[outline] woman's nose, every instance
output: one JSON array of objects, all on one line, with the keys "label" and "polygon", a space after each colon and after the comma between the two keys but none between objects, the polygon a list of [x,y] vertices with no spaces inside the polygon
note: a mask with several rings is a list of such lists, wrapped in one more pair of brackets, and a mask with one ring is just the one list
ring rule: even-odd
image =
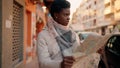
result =
[{"label": "woman's nose", "polygon": [[70,17],[67,17],[67,20],[70,20]]}]

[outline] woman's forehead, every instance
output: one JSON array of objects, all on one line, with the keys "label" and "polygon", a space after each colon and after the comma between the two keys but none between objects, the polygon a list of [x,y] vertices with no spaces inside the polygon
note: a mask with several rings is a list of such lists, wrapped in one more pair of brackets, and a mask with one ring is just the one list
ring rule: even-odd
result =
[{"label": "woman's forehead", "polygon": [[61,12],[66,13],[70,13],[70,8],[66,8],[61,11]]}]

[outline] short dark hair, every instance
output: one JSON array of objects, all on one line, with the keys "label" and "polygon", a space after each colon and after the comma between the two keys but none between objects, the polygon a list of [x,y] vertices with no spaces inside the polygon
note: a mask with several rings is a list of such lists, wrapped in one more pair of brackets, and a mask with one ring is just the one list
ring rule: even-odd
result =
[{"label": "short dark hair", "polygon": [[50,10],[51,15],[54,19],[54,13],[58,13],[62,11],[62,10],[66,8],[70,8],[70,2],[69,2],[65,0],[55,0],[52,4]]},{"label": "short dark hair", "polygon": [[43,0],[44,3],[46,7],[50,6],[54,0]]}]

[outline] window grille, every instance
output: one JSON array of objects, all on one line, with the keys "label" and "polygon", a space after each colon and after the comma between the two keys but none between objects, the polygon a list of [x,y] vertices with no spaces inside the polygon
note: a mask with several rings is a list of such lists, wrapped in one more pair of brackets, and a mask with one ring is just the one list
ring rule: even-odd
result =
[{"label": "window grille", "polygon": [[17,64],[23,60],[23,14],[24,16],[23,11],[23,6],[21,6],[18,2],[14,1],[13,4],[13,17],[12,30],[12,57],[13,65]]}]

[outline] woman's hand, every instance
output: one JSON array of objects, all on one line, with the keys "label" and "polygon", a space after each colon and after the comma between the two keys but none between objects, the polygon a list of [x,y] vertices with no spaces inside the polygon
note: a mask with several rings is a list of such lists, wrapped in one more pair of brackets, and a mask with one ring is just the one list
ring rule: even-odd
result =
[{"label": "woman's hand", "polygon": [[102,55],[104,52],[104,47],[102,47],[98,49],[97,52],[98,53]]},{"label": "woman's hand", "polygon": [[63,58],[63,60],[62,65],[61,63],[62,68],[71,68],[75,60],[72,56],[67,56]]}]

